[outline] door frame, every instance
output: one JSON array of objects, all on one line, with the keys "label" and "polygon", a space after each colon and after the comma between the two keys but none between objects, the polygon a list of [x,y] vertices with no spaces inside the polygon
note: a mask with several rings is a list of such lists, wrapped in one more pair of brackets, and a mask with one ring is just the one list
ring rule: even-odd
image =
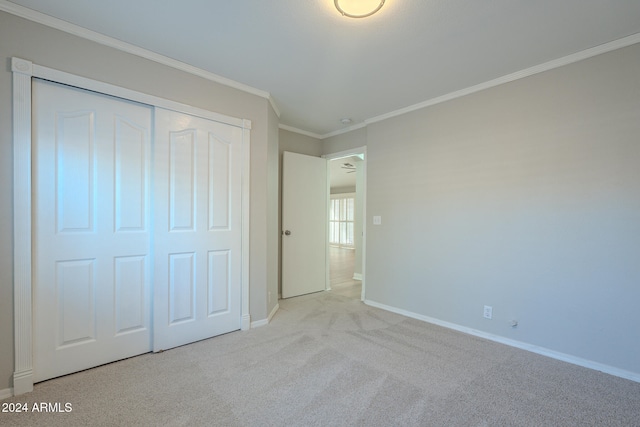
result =
[{"label": "door frame", "polygon": [[13,232],[14,278],[13,282],[14,300],[14,355],[13,396],[33,391],[33,356],[32,339],[33,335],[32,302],[32,165],[31,161],[32,151],[31,139],[32,119],[32,105],[31,101],[32,79],[39,78],[144,104],[176,111],[235,126],[241,128],[243,136],[242,149],[242,213],[241,330],[250,329],[249,298],[249,256],[250,144],[251,120],[231,117],[150,95],[38,65],[24,59],[12,57],[11,62],[12,79],[13,139],[13,201],[14,205]]},{"label": "door frame", "polygon": [[[361,301],[365,301],[366,289],[366,227],[367,223],[366,218],[366,206],[367,166],[367,161],[366,146],[355,148],[338,152],[323,155],[322,157],[327,160],[327,168],[329,171],[329,161],[352,156],[362,156],[362,163],[363,173],[361,194],[362,198],[362,210],[361,214],[362,228],[362,276]],[[327,291],[331,289],[330,282],[329,229],[327,226],[326,251],[326,278],[327,282],[326,287]],[[329,212],[330,206],[330,176],[328,173],[327,180],[327,212]],[[356,198],[358,195],[358,188],[356,188]]]}]

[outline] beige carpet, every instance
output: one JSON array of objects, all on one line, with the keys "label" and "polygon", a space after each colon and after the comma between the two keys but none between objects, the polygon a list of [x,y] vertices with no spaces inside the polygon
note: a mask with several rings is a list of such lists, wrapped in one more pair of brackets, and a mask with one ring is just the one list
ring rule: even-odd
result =
[{"label": "beige carpet", "polygon": [[67,413],[0,413],[0,425],[17,426],[336,426],[344,425],[387,426],[640,426],[640,384],[498,344],[366,306],[358,301],[327,292],[281,301],[281,308],[270,325],[245,332],[237,332],[157,354],[149,354],[38,384],[33,393],[2,401],[27,403],[31,407],[36,402],[71,404],[72,411]]}]

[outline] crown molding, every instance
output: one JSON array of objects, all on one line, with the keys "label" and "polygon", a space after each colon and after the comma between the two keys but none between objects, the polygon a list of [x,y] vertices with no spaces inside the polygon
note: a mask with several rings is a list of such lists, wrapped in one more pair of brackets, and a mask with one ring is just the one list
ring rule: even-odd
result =
[{"label": "crown molding", "polygon": [[[279,128],[322,140],[365,127],[370,124],[445,102],[487,89],[567,65],[611,51],[632,45],[640,42],[640,32],[632,35],[519,71],[476,85],[437,97],[409,106],[367,119],[362,123],[346,128],[322,134],[307,131],[290,126],[280,124]],[[279,119],[281,113],[274,99],[269,92],[252,87],[170,58],[78,26],[10,2],[6,0],[0,0],[0,10],[95,42],[107,46],[174,68],[235,89],[267,99]]]},{"label": "crown molding", "polygon": [[347,133],[358,129],[365,128],[367,125],[366,120],[365,122],[356,124],[346,128],[330,132],[322,135],[320,139],[326,139],[335,136]]},{"label": "crown molding", "polygon": [[269,94],[268,100],[270,104],[278,118],[280,118],[281,114],[281,112],[278,107],[276,103],[274,98],[270,95]]},{"label": "crown molding", "polygon": [[279,128],[285,130],[311,137],[322,140],[335,136],[347,133],[359,129],[367,127],[367,123],[360,123],[349,127],[324,134],[319,134],[307,131],[301,129],[286,125],[282,124],[279,125]]},{"label": "crown molding", "polygon": [[557,68],[577,62],[605,53],[635,44],[640,42],[640,32],[632,35],[560,58],[550,61],[522,70],[476,85],[460,90],[416,104],[371,118],[365,120],[366,125],[378,122],[424,108],[438,104],[484,90]]},{"label": "crown molding", "polygon": [[285,130],[303,135],[311,137],[316,139],[320,139],[320,140],[324,138],[324,136],[319,134],[303,130],[290,126],[282,124],[279,124],[279,128]]},{"label": "crown molding", "polygon": [[324,139],[364,127],[371,124],[445,102],[487,89],[557,68],[587,59],[605,53],[640,43],[640,32],[632,35],[597,46],[560,58],[550,61],[476,85],[434,98],[406,107],[364,120],[364,123],[347,128],[321,135],[320,139]]},{"label": "crown molding", "polygon": [[119,40],[42,13],[10,2],[6,0],[0,0],[0,10],[37,23],[116,49],[170,67],[240,91],[268,99],[279,118],[279,110],[269,92],[246,85],[188,64]]}]

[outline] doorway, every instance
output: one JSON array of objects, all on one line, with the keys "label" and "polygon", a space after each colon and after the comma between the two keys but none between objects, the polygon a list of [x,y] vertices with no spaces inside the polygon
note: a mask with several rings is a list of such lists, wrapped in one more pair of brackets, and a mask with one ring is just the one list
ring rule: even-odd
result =
[{"label": "doorway", "polygon": [[365,191],[366,173],[365,146],[357,149],[323,156],[328,160],[329,223],[327,245],[327,289],[331,289],[333,293],[355,299],[364,300],[365,292],[364,274],[365,224]]}]

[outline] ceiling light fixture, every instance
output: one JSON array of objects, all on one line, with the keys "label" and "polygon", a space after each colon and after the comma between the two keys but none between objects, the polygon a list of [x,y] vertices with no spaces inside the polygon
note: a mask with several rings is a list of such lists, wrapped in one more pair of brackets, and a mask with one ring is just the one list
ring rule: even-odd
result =
[{"label": "ceiling light fixture", "polygon": [[385,2],[385,0],[334,0],[335,8],[344,16],[352,18],[364,18],[372,15],[381,9]]}]

